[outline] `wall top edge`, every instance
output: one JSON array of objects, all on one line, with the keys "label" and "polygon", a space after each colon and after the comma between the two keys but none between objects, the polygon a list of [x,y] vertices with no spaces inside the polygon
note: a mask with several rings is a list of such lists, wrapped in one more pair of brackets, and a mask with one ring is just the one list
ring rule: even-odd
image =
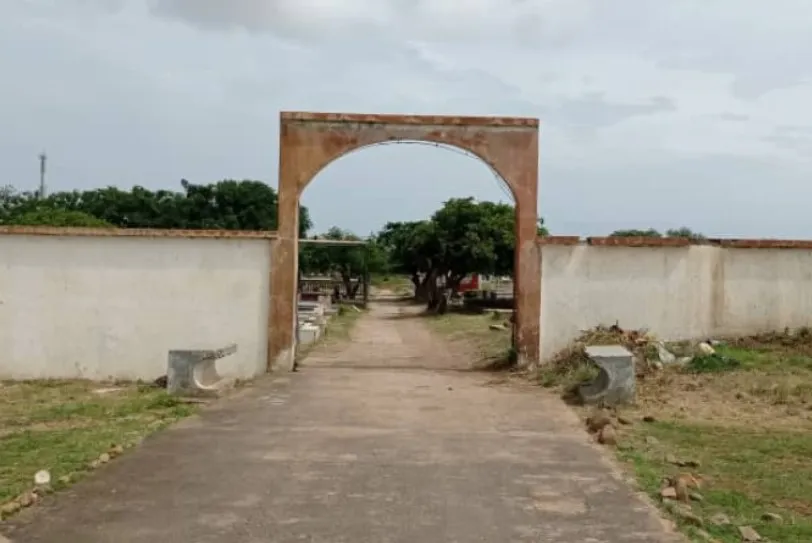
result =
[{"label": "wall top edge", "polygon": [[578,236],[541,236],[537,238],[537,243],[542,246],[556,245],[563,246],[569,246],[582,244],[586,245],[606,247],[684,247],[696,245],[746,249],[812,249],[812,240],[755,239],[733,238],[713,238],[702,240],[693,240],[685,238],[631,237],[592,237],[582,238]]},{"label": "wall top edge", "polygon": [[276,231],[252,231],[218,230],[166,229],[138,229],[59,227],[35,226],[0,226],[0,235],[9,236],[51,236],[74,237],[134,237],[157,238],[249,239],[277,239],[278,235]]}]

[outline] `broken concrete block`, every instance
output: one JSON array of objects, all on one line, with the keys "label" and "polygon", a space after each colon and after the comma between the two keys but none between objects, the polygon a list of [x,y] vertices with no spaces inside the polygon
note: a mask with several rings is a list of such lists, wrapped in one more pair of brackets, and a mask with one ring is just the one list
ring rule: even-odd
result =
[{"label": "broken concrete block", "polygon": [[234,380],[224,378],[217,372],[216,365],[217,360],[236,353],[237,349],[236,343],[222,349],[210,350],[171,350],[168,355],[167,390],[170,394],[216,394],[234,385]]},{"label": "broken concrete block", "polygon": [[618,345],[611,345],[607,346],[586,346],[586,355],[600,368],[600,373],[592,382],[581,385],[579,390],[581,398],[585,403],[594,404],[600,403],[606,406],[611,406],[633,402],[635,396],[636,384],[634,361],[632,353],[622,346]]}]

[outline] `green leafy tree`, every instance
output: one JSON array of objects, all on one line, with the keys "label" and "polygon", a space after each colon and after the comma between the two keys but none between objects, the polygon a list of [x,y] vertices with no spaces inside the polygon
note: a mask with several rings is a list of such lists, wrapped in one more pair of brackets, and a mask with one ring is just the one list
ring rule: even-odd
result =
[{"label": "green leafy tree", "polygon": [[[442,310],[446,301],[445,294],[458,290],[462,278],[471,273],[481,273],[507,275],[513,272],[515,241],[515,212],[511,205],[489,202],[479,202],[472,198],[449,199],[428,221],[388,223],[377,237],[386,254],[393,271],[408,274],[415,286],[415,296],[426,301],[429,307]],[[539,235],[546,235],[545,223],[539,220]],[[446,286],[444,292],[437,284]]]},{"label": "green leafy tree", "polygon": [[662,234],[656,230],[651,228],[646,230],[634,229],[627,229],[617,230],[611,233],[609,237],[649,237],[658,238],[662,237]]},{"label": "green leafy tree", "polygon": [[79,211],[43,208],[30,211],[17,215],[10,220],[8,224],[14,225],[37,226],[70,227],[82,227],[111,228],[114,226],[109,223],[92,215]]},{"label": "green leafy tree", "polygon": [[667,231],[666,236],[672,238],[685,238],[689,239],[693,241],[703,241],[707,239],[703,234],[693,231],[687,227],[682,227],[677,229],[671,229]]},{"label": "green leafy tree", "polygon": [[[340,244],[300,243],[299,266],[302,273],[307,274],[337,274],[341,278],[345,291],[350,299],[355,298],[361,285],[366,278],[365,274],[385,271],[387,265],[385,256],[379,245],[375,239],[371,239],[360,245]],[[319,240],[330,241],[362,241],[360,237],[338,227],[332,227],[325,234],[315,237]]]},{"label": "green leafy tree", "polygon": [[[34,193],[18,192],[8,187],[0,191],[0,224],[13,222],[17,217],[35,210],[54,209],[86,213],[121,228],[221,229],[234,230],[275,230],[278,224],[277,209],[278,199],[275,189],[259,181],[251,180],[225,180],[205,185],[195,185],[183,179],[180,192],[164,190],[153,191],[137,185],[130,190],[108,187],[93,190],[56,192],[40,200]],[[307,208],[300,207],[300,235],[304,236],[312,225]]]}]

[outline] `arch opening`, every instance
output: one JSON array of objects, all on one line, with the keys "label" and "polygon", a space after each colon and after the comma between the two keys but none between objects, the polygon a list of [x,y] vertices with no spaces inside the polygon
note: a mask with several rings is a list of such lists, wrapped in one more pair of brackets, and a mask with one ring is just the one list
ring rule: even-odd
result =
[{"label": "arch opening", "polygon": [[295,319],[298,249],[298,205],[303,190],[327,165],[352,152],[379,144],[414,141],[457,148],[481,160],[507,185],[513,198],[515,215],[514,294],[515,314],[514,341],[519,365],[527,366],[538,363],[540,337],[541,263],[536,243],[537,227],[538,119],[523,118],[336,114],[332,113],[282,112],[280,133],[278,238],[273,248],[271,286],[271,303],[268,336],[268,369],[293,370],[295,357]]}]

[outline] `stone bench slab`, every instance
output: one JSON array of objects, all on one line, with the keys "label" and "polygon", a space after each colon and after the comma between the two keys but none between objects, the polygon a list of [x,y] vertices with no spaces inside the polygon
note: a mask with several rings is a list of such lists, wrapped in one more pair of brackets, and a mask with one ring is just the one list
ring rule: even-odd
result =
[{"label": "stone bench slab", "polygon": [[584,403],[591,404],[599,404],[610,407],[634,402],[636,390],[636,379],[634,359],[633,354],[621,345],[606,345],[604,346],[587,346],[585,350],[587,357],[596,364],[600,371],[598,375],[592,382],[581,385],[579,389],[580,396]]}]

